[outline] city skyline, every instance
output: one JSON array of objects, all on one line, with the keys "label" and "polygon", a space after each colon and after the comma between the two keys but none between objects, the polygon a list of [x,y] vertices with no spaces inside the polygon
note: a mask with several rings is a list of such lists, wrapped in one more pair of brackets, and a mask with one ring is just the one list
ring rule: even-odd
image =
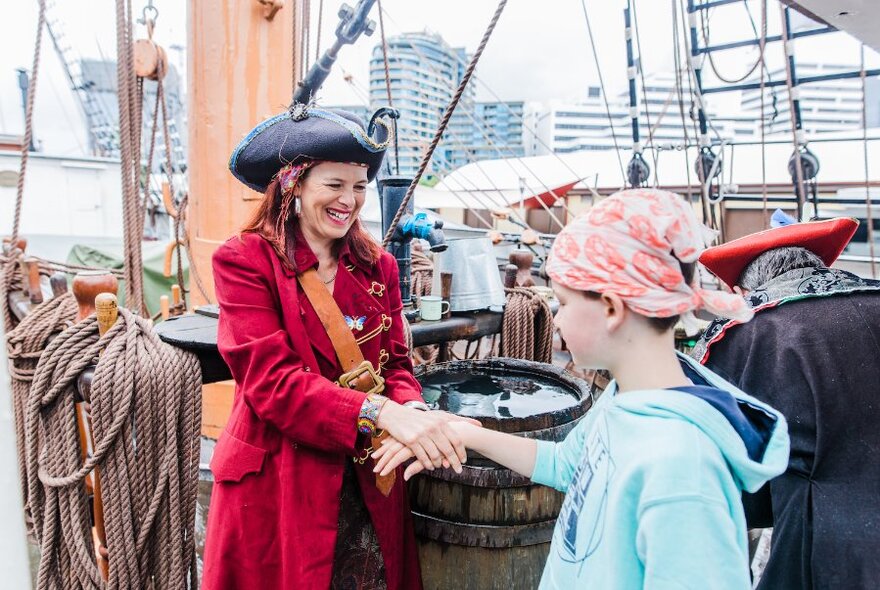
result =
[{"label": "city skyline", "polygon": [[[540,15],[530,3],[509,3],[478,67],[474,90],[476,101],[578,100],[587,97],[588,88],[599,85],[580,1],[542,5]],[[449,45],[473,52],[495,8],[495,3],[454,0],[437,3],[384,0],[386,36],[427,29],[439,32]],[[81,131],[81,112],[48,41],[44,42],[40,85],[37,96],[36,136],[54,153],[82,153],[88,141]],[[0,25],[0,133],[21,133],[22,117],[15,67],[30,68],[37,4],[19,3]],[[107,0],[94,0],[92,10],[82,12],[72,3],[58,5],[53,9],[67,29],[70,44],[84,58],[113,59],[115,51],[115,28],[113,4]],[[626,75],[622,11],[623,0],[587,4],[598,50],[598,58],[609,99],[625,88]],[[378,40],[378,31],[372,38],[362,38],[355,46],[345,46],[319,97],[324,104],[367,104],[369,100],[369,61]],[[672,3],[641,2],[637,14],[644,28],[639,38],[644,55],[642,60],[646,74],[672,70]],[[155,39],[169,49],[169,55],[184,77],[186,65],[186,2],[156,2],[160,12]],[[827,62],[858,63],[860,45],[843,32],[830,35],[797,40],[797,59],[815,62],[817,54]],[[708,28],[713,43],[744,39],[754,35],[745,11],[739,3],[714,10],[714,18],[725,26]],[[718,55],[715,62],[722,74],[732,76],[744,72],[755,59],[758,51],[745,49]],[[335,12],[341,2],[325,2],[321,35],[325,49],[336,25]],[[779,69],[783,49],[777,44],[767,46],[768,67]],[[778,31],[778,9],[770,2],[768,31],[772,34]],[[865,53],[868,68],[880,61],[870,49]],[[317,35],[313,31],[310,58],[315,59]],[[749,1],[753,18],[757,17],[759,2]],[[712,73],[706,70],[707,83],[714,84]],[[715,99],[721,112],[725,97]],[[311,20],[316,28],[316,9]]]}]

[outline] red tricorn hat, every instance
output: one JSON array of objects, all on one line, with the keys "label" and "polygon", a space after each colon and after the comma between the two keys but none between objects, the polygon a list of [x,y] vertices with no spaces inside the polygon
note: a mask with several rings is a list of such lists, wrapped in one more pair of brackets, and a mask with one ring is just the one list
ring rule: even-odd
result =
[{"label": "red tricorn hat", "polygon": [[851,218],[836,218],[822,221],[798,223],[782,227],[769,229],[742,237],[724,244],[706,249],[698,260],[715,275],[731,287],[735,286],[746,266],[760,255],[769,250],[782,247],[802,247],[816,254],[827,266],[831,266],[852,238],[859,224],[858,220]]}]

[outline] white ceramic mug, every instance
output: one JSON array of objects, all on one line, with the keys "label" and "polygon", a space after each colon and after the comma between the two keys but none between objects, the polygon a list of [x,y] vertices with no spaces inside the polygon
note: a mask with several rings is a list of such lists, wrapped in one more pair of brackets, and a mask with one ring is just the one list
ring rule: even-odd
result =
[{"label": "white ceramic mug", "polygon": [[422,320],[431,321],[440,320],[442,315],[449,310],[449,302],[444,300],[439,296],[423,296],[420,300],[420,315]]}]

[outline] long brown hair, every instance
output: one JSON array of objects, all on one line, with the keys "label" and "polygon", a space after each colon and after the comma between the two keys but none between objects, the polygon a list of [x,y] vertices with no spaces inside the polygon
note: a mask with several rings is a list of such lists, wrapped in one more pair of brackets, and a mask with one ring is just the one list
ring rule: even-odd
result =
[{"label": "long brown hair", "polygon": [[[296,215],[291,214],[293,201],[293,190],[282,192],[280,180],[276,176],[266,189],[263,199],[253,215],[241,230],[241,233],[254,233],[260,235],[270,243],[276,253],[285,265],[292,270],[297,271],[294,260],[295,244],[295,234],[300,232],[299,219]],[[381,256],[382,248],[363,227],[359,219],[356,219],[351,227],[337,245],[347,244],[351,255],[359,263],[366,266],[373,265]],[[297,184],[301,184],[309,174],[310,169],[306,169],[297,180]]]}]

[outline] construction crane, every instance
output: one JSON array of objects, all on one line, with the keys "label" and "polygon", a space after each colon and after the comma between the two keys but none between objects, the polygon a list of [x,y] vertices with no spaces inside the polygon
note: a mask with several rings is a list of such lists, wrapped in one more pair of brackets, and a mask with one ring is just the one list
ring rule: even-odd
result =
[{"label": "construction crane", "polygon": [[54,14],[55,2],[47,2],[47,13],[46,26],[54,47],[63,67],[71,88],[75,93],[84,115],[89,134],[89,145],[91,153],[97,156],[118,158],[120,153],[118,127],[113,117],[109,116],[93,91],[94,81],[84,79],[81,60],[66,41],[60,21]]}]

